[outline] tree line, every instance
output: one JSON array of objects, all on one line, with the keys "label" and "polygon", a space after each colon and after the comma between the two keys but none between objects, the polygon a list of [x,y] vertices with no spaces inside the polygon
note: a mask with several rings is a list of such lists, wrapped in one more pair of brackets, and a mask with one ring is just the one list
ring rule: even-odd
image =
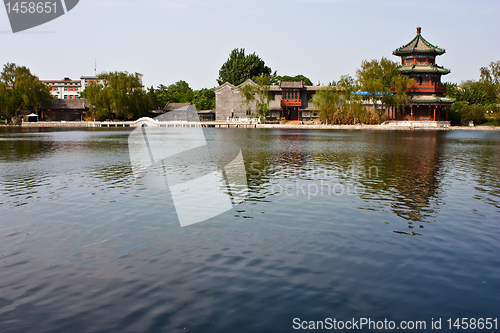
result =
[{"label": "tree line", "polygon": [[[318,89],[312,101],[317,108],[316,114],[323,123],[336,124],[350,124],[361,123],[370,124],[381,123],[385,118],[384,105],[390,104],[400,108],[409,101],[405,91],[413,85],[413,80],[400,74],[398,70],[399,65],[383,57],[381,60],[363,61],[356,74],[357,78],[353,78],[349,75],[342,75],[338,82],[331,81],[325,89]],[[248,79],[252,79],[257,85],[246,85],[240,89],[245,104],[255,103],[257,108],[257,115],[264,118],[269,115],[269,86],[288,81],[302,81],[307,85],[313,85],[311,80],[303,75],[291,76],[280,76],[265,65],[264,61],[254,54],[245,55],[244,49],[235,49],[230,53],[229,58],[222,66],[219,75],[218,84],[226,82],[238,85]],[[365,92],[374,105],[376,101],[381,101],[381,108],[375,108],[373,113],[364,107],[361,94],[356,93],[361,90]]]},{"label": "tree line", "polygon": [[471,121],[475,124],[486,124],[500,126],[500,112],[498,105],[500,102],[500,60],[495,62],[491,62],[489,66],[480,68],[480,79],[477,81],[464,81],[459,84],[451,83],[447,83],[447,92],[449,96],[457,100],[450,109],[450,119],[453,125],[468,125]]},{"label": "tree line", "polygon": [[[400,109],[409,101],[405,91],[413,85],[413,80],[399,73],[399,64],[383,57],[379,60],[363,61],[356,73],[356,79],[348,75],[342,75],[338,81],[332,81],[326,89],[319,90],[313,98],[313,103],[317,106],[319,119],[324,123],[335,124],[379,124],[386,120],[385,107],[390,105]],[[367,109],[364,105],[363,96],[372,102],[373,110]],[[379,103],[380,107],[375,106]]]},{"label": "tree line", "polygon": [[[398,69],[400,65],[384,57],[380,60],[362,61],[361,66],[356,72],[356,78],[346,75],[341,76],[337,83],[334,79],[323,89],[318,90],[314,97],[313,102],[317,108],[316,114],[323,123],[338,124],[377,124],[386,120],[385,107],[391,106],[401,111],[409,101],[406,91],[413,86],[414,80],[400,73]],[[500,125],[500,114],[498,106],[500,102],[500,61],[493,62],[487,67],[480,68],[480,81],[465,81],[459,84],[447,83],[447,96],[457,99],[451,108],[449,115],[452,125],[468,125],[470,120],[477,124]],[[292,76],[280,76],[265,64],[263,60],[255,54],[245,55],[244,49],[234,49],[219,71],[218,84],[226,82],[238,85],[251,78],[257,85],[246,85],[240,90],[245,104],[255,103],[257,107],[257,115],[262,117],[269,116],[269,85],[274,85],[286,81],[302,81],[307,85],[312,85],[312,80],[302,75]],[[363,92],[372,105],[380,102],[380,107],[374,107],[372,111],[367,110],[363,104],[363,97],[358,92]]]},{"label": "tree line", "polygon": [[188,83],[182,80],[168,86],[161,84],[155,89],[152,85],[147,91],[142,84],[142,75],[137,73],[131,74],[124,72],[114,72],[112,73],[105,73],[98,75],[98,82],[94,82],[89,85],[82,94],[82,97],[88,99],[91,106],[89,112],[87,112],[87,118],[100,120],[105,119],[121,119],[126,120],[135,119],[145,116],[151,116],[151,111],[157,110],[161,110],[169,103],[191,103],[195,105],[198,110],[215,109],[215,93],[213,88],[211,89],[204,88],[200,90],[193,90]]},{"label": "tree line", "polygon": [[[388,104],[401,110],[408,102],[408,97],[405,91],[413,85],[413,80],[399,73],[399,64],[385,58],[379,60],[363,61],[354,78],[349,75],[342,75],[338,81],[334,80],[314,95],[313,102],[317,108],[316,114],[322,122],[333,124],[380,123],[384,121],[386,116],[384,110]],[[181,80],[167,86],[161,84],[157,87],[144,88],[141,73],[129,73],[125,71],[98,74],[98,82],[90,83],[81,96],[90,102],[90,109],[87,113],[87,119],[136,119],[140,117],[150,115],[152,110],[162,109],[169,103],[192,103],[200,110],[211,110],[215,108],[215,95],[214,88],[192,89],[187,82]],[[497,126],[500,122],[500,115],[497,105],[500,101],[500,60],[480,69],[480,79],[476,81],[466,81],[459,84],[447,83],[447,95],[456,99],[449,115],[453,125],[461,124],[465,125],[472,121],[477,124],[488,123]],[[256,102],[258,115],[264,117],[269,115],[269,86],[289,81],[302,81],[307,85],[313,85],[312,81],[304,75],[288,76],[281,76],[274,71],[255,53],[245,55],[245,49],[234,49],[220,69],[217,83],[222,84],[228,82],[237,86],[251,78],[257,85],[247,85],[240,89],[245,103]],[[4,66],[0,78],[0,114],[3,118],[14,117],[21,113],[36,112],[51,99],[50,88],[42,82],[25,67],[9,63]],[[358,91],[364,91],[364,99],[369,99],[374,106],[376,102],[381,104],[380,108],[374,108],[373,113],[363,106],[363,97]]]}]

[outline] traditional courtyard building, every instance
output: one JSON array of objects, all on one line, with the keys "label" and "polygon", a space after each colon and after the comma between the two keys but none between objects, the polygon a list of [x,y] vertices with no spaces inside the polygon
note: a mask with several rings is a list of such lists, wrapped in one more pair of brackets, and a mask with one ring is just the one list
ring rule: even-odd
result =
[{"label": "traditional courtyard building", "polygon": [[[322,86],[307,86],[300,80],[295,82],[281,82],[279,85],[269,86],[269,105],[270,113],[268,119],[273,120],[280,118],[292,121],[310,120],[316,108],[312,102],[312,98],[319,89],[326,88]],[[257,84],[250,79],[237,86],[227,82],[215,89],[216,100],[215,119],[225,121],[228,117],[247,118],[257,114],[257,107],[255,102],[245,103],[244,99],[241,94],[241,88],[247,85],[252,85],[257,86]]]},{"label": "traditional courtyard building", "polygon": [[448,120],[448,111],[455,99],[446,97],[446,85],[441,82],[441,76],[450,73],[450,70],[437,65],[435,61],[436,57],[445,53],[445,49],[439,48],[426,41],[421,35],[421,28],[417,27],[417,36],[407,44],[393,51],[393,55],[401,56],[401,66],[399,69],[400,73],[413,79],[415,84],[407,91],[408,99],[408,103],[402,111],[398,112],[393,108],[389,113],[389,119],[403,120],[438,121]]},{"label": "traditional courtyard building", "polygon": [[88,103],[86,99],[78,98],[80,99],[52,99],[45,104],[40,110],[40,120],[45,121],[84,121],[84,115],[88,108]]}]

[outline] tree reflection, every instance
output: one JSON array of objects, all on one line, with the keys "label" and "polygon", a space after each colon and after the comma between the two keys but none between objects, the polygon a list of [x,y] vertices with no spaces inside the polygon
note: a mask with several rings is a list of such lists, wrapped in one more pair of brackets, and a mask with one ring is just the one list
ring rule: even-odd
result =
[{"label": "tree reflection", "polygon": [[[409,229],[418,228],[415,222],[428,222],[438,213],[440,197],[440,184],[442,177],[443,148],[444,144],[443,132],[435,131],[426,132],[402,131],[347,131],[325,132],[291,131],[276,130],[264,133],[257,131],[245,131],[246,141],[242,142],[244,154],[249,182],[250,192],[258,196],[264,194],[263,189],[270,186],[270,182],[274,180],[307,181],[327,181],[331,184],[345,184],[349,183],[364,189],[358,196],[366,203],[365,209],[383,210],[387,208],[387,201],[393,213],[408,221]],[[239,137],[240,133],[232,132]]]}]

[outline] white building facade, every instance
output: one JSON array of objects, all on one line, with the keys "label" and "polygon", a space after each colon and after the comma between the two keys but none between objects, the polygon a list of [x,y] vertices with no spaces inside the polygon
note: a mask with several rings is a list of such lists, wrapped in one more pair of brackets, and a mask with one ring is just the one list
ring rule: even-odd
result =
[{"label": "white building facade", "polygon": [[72,80],[69,78],[65,78],[62,80],[46,80],[40,81],[48,85],[51,89],[51,95],[58,99],[67,99],[72,100],[81,98],[81,93],[84,91],[86,86],[92,82],[98,83],[98,78],[95,76],[83,76],[78,80]]}]

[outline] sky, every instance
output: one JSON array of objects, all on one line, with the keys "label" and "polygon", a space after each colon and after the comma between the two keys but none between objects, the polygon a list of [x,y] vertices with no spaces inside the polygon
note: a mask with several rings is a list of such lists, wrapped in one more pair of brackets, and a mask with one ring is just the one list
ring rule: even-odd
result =
[{"label": "sky", "polygon": [[98,72],[122,71],[142,73],[144,86],[168,85],[181,80],[188,82],[193,89],[217,87],[218,72],[233,48],[245,48],[247,54],[255,52],[270,67],[281,75],[305,75],[315,84],[326,84],[347,74],[354,77],[363,60],[386,58],[399,61],[391,52],[415,38],[417,25],[422,27],[422,36],[429,42],[446,50],[445,54],[437,58],[437,64],[452,70],[450,74],[442,78],[442,82],[457,82],[479,79],[479,68],[500,59],[500,0],[425,0],[411,1],[389,0],[165,0],[81,0],[74,9],[55,20],[23,32],[13,34],[5,10],[0,7],[0,64],[13,63],[27,67],[42,80],[53,80],[67,77],[78,79],[83,75],[93,75],[96,62]]}]

